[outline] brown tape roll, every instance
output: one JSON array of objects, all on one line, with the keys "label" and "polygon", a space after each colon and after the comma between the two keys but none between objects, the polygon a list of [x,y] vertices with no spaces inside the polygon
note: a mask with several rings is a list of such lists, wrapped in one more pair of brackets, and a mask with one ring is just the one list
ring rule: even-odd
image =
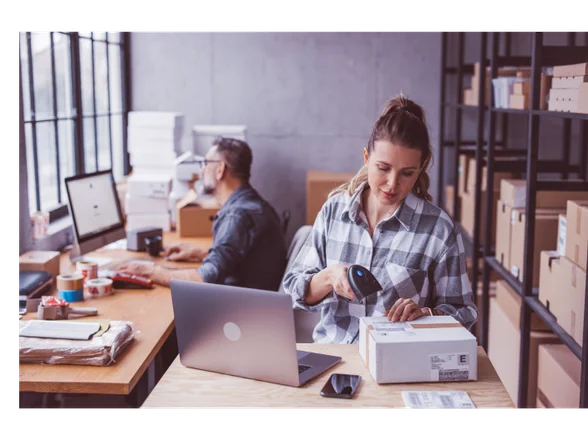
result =
[{"label": "brown tape roll", "polygon": [[69,291],[83,289],[84,285],[84,276],[80,273],[70,274],[58,275],[56,279],[57,285],[57,289],[61,291]]}]

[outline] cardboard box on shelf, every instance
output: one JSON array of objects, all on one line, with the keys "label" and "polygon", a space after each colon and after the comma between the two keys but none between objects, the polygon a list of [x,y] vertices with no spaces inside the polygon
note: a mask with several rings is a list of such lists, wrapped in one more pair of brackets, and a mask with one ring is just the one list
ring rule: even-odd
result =
[{"label": "cardboard box on shelf", "polygon": [[[538,191],[536,194],[536,208],[555,208],[566,207],[567,200],[588,200],[588,192],[564,191]],[[514,208],[522,208],[526,206],[526,181],[518,179],[502,179],[500,186],[500,199]]]},{"label": "cardboard box on shelf", "polygon": [[[515,326],[517,330],[520,330],[520,317],[522,302],[523,301],[522,297],[511,288],[505,280],[498,280],[496,283],[496,300],[511,322]],[[549,326],[544,323],[533,311],[531,314],[531,331],[550,331]]]},{"label": "cardboard box on shelf", "polygon": [[582,83],[588,83],[588,75],[585,76],[579,76],[557,77],[553,77],[552,82],[552,88],[561,89],[567,89],[571,88],[574,89],[578,89]]},{"label": "cardboard box on shelf", "polygon": [[513,93],[517,95],[530,95],[530,81],[519,81],[514,84],[513,89]]},{"label": "cardboard box on shelf", "polygon": [[306,224],[313,225],[317,215],[320,211],[324,203],[327,201],[328,195],[332,190],[349,181],[356,174],[352,173],[337,173],[325,171],[307,171],[306,194]]},{"label": "cardboard box on shelf", "polygon": [[568,347],[563,344],[543,344],[539,346],[538,357],[538,379],[537,384],[539,392],[538,394],[546,406],[552,408],[579,408],[581,375],[581,362],[571,351]]},{"label": "cardboard box on shelf", "polygon": [[561,65],[553,67],[553,73],[554,77],[560,77],[581,76],[588,75],[588,62],[583,62],[585,63],[581,63],[570,65]]},{"label": "cardboard box on shelf", "polygon": [[500,199],[497,203],[496,220],[496,229],[495,256],[498,262],[509,271],[510,265],[511,224],[511,219],[512,207]]},{"label": "cardboard box on shelf", "polygon": [[466,105],[476,105],[478,104],[474,104],[474,101],[472,93],[473,93],[472,89],[470,88],[468,89],[464,89],[463,98],[463,103]]},{"label": "cardboard box on shelf", "polygon": [[[463,229],[468,233],[470,237],[473,237],[474,223],[474,193],[464,193],[460,201],[460,219]],[[480,218],[481,222],[478,236],[480,244],[483,245],[484,241],[485,233],[488,223],[485,207],[486,192],[482,190],[480,202],[482,202],[480,210]],[[494,240],[496,233],[496,217],[492,215],[491,234],[492,240]],[[498,198],[498,191],[493,191],[493,206],[496,206]]]},{"label": "cardboard box on shelf", "polygon": [[509,98],[509,108],[514,109],[529,109],[529,104],[530,100],[528,95],[511,94]]},{"label": "cardboard box on shelf", "polygon": [[[557,232],[558,228],[559,214],[564,213],[563,209],[537,209],[535,213],[534,253],[532,257],[533,261],[533,271],[532,286],[539,286],[540,256],[541,251],[554,250],[557,246]],[[522,283],[524,271],[525,235],[526,209],[522,208],[512,209],[511,216],[511,233],[510,256],[510,263],[509,272]]]},{"label": "cardboard box on shelf", "polygon": [[373,378],[378,384],[393,383],[461,381],[477,380],[477,343],[475,337],[457,321],[449,316],[426,316],[410,322],[392,323],[385,317],[360,317],[359,352]]},{"label": "cardboard box on shelf", "polygon": [[[520,358],[520,330],[512,322],[496,298],[490,298],[488,352],[488,356],[511,399],[516,404],[518,400],[518,389]],[[530,331],[528,391],[527,401],[530,407],[536,402],[537,390],[538,362],[538,349],[540,344],[560,342],[557,336],[550,332]]]},{"label": "cardboard box on shelf", "polygon": [[548,109],[550,111],[571,112],[575,113],[578,112],[578,100],[572,100],[566,101],[560,100],[556,100],[549,98]]},{"label": "cardboard box on shelf", "polygon": [[561,282],[559,290],[565,289],[562,299],[568,302],[563,304],[567,312],[563,316],[561,320],[557,315],[558,322],[567,333],[582,347],[583,341],[584,319],[584,307],[586,291],[586,271],[564,256],[560,258],[561,275],[563,284],[563,287]]},{"label": "cardboard box on shelf", "polygon": [[[476,304],[478,311],[478,319],[474,325],[474,329],[475,335],[480,336],[481,334],[481,315],[483,307],[482,302],[482,282],[478,282],[478,291],[476,299]],[[496,294],[496,281],[491,281],[488,294],[490,298],[495,298]]]},{"label": "cardboard box on shelf", "polygon": [[561,256],[555,250],[543,251],[540,254],[540,268],[539,291],[538,299],[550,311],[559,322],[566,315],[569,308],[568,303],[568,293],[564,292],[566,282],[562,279]]},{"label": "cardboard box on shelf", "polygon": [[568,200],[566,216],[567,222],[567,227],[565,230],[565,253],[566,257],[578,265],[585,271],[587,268],[588,237],[588,201]]},{"label": "cardboard box on shelf", "polygon": [[580,94],[580,89],[560,89],[552,88],[550,91],[550,100],[563,101],[578,101]]},{"label": "cardboard box on shelf", "polygon": [[[475,190],[476,172],[476,158],[468,158],[468,165],[466,174],[467,178],[466,187],[466,192],[470,192]],[[518,176],[511,172],[494,172],[493,177],[493,189],[497,191],[500,187],[501,180],[506,179],[511,179]],[[484,191],[487,189],[487,167],[482,165],[481,190]],[[513,158],[502,158],[499,157],[495,158],[496,163],[501,162],[511,161]]]},{"label": "cardboard box on shelf", "polygon": [[468,156],[464,154],[460,154],[458,160],[458,196],[460,197],[467,191],[469,160]]},{"label": "cardboard box on shelf", "polygon": [[580,113],[588,113],[588,83],[584,83],[580,85],[579,89],[578,104],[578,108],[577,112]]},{"label": "cardboard box on shelf", "polygon": [[177,213],[177,231],[180,237],[208,237],[212,236],[212,227],[214,219],[220,207],[216,200],[206,200],[202,199],[198,200],[195,192],[191,189],[183,198],[178,201],[176,205]]}]

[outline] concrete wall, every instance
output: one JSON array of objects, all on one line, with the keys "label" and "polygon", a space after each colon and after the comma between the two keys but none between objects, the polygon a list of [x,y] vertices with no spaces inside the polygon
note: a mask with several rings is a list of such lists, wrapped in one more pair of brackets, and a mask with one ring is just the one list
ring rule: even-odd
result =
[{"label": "concrete wall", "polygon": [[[132,110],[176,111],[185,114],[187,128],[184,135],[184,149],[191,145],[190,127],[196,124],[245,124],[248,128],[248,140],[254,153],[252,185],[279,211],[292,210],[289,237],[305,222],[305,178],[307,169],[320,169],[345,172],[355,172],[362,164],[362,149],[367,143],[373,123],[386,100],[401,91],[426,109],[433,147],[437,149],[437,128],[439,117],[440,33],[131,33]],[[433,166],[432,190],[438,185]]]}]

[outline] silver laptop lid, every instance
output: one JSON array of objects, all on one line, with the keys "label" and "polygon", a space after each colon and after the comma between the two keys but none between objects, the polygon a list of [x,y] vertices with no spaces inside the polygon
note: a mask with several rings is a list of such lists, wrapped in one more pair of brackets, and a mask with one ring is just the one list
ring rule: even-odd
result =
[{"label": "silver laptop lid", "polygon": [[275,292],[213,284],[173,280],[170,283],[178,344],[181,362],[184,366],[293,386],[299,386],[299,380],[292,301],[289,295]]}]

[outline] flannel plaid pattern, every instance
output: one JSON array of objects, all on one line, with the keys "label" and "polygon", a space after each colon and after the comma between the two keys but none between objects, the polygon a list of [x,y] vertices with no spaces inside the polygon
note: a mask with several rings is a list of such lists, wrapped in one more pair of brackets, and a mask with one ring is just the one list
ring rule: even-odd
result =
[{"label": "flannel plaid pattern", "polygon": [[350,301],[339,296],[333,291],[316,305],[307,305],[303,300],[312,276],[329,265],[340,263],[348,265],[359,264],[369,269],[383,287],[382,291],[367,299],[367,316],[381,316],[390,309],[399,297],[410,298],[421,307],[429,306],[453,317],[469,329],[477,319],[477,311],[466,269],[463,240],[452,220],[446,213],[433,204],[410,193],[393,215],[380,222],[371,237],[360,196],[367,183],[363,183],[351,197],[345,192],[331,197],[323,206],[316,219],[310,235],[284,279],[284,289],[293,297],[295,309],[320,310],[322,318],[312,334],[316,343],[357,343],[359,332],[359,308],[350,307]]}]

